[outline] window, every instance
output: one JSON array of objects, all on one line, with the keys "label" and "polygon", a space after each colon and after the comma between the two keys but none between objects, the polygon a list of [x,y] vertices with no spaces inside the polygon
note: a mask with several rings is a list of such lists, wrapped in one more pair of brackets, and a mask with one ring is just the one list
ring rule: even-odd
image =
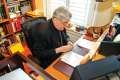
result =
[{"label": "window", "polygon": [[92,6],[91,2],[94,0],[78,0],[80,1],[76,0],[46,0],[48,5],[47,6],[47,17],[51,17],[52,14],[55,9],[60,6],[64,6],[68,8],[72,14],[72,20],[71,18],[72,23],[78,25],[83,26],[87,26],[89,19],[88,19],[90,15],[90,11],[91,13],[90,8]]},{"label": "window", "polygon": [[59,7],[62,6],[66,7],[66,0],[46,0],[47,6],[46,5],[47,10],[46,13],[47,17],[51,17],[53,13],[54,10]]},{"label": "window", "polygon": [[87,21],[89,10],[91,0],[79,0],[81,1],[75,0],[69,0],[69,9],[71,12],[73,16],[72,17],[71,21],[75,24],[79,24],[81,26],[86,26],[87,22]]}]

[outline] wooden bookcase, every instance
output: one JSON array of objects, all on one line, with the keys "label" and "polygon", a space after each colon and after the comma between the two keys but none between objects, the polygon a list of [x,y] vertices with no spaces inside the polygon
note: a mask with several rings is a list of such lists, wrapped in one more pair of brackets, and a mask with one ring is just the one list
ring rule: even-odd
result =
[{"label": "wooden bookcase", "polygon": [[0,0],[0,52],[3,56],[5,54],[9,55],[10,54],[9,51],[9,46],[17,42],[21,42],[22,41],[21,39],[21,35],[23,38],[23,35],[21,31],[22,28],[21,27],[22,21],[24,17],[25,12],[23,11],[27,11],[31,9],[32,11],[35,7],[34,8],[35,4],[34,6],[34,0]]}]

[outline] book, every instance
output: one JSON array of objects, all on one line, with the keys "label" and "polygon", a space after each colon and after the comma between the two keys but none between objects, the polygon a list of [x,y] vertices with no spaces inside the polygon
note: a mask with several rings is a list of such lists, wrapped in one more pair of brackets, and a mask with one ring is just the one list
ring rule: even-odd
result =
[{"label": "book", "polygon": [[21,17],[18,17],[16,20],[11,22],[11,26],[13,30],[13,32],[16,32],[21,31],[22,28],[21,27],[22,22]]},{"label": "book", "polygon": [[9,46],[9,49],[13,55],[14,54],[17,52],[23,53],[24,49],[21,43],[15,43]]},{"label": "book", "polygon": [[3,6],[2,4],[0,7],[0,14],[2,18],[6,18],[6,14]]}]

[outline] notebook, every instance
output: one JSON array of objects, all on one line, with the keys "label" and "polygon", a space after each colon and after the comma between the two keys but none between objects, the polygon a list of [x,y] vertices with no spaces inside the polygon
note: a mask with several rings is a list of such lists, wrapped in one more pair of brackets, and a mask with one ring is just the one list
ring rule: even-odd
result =
[{"label": "notebook", "polygon": [[81,61],[88,52],[91,51],[95,44],[95,42],[91,41],[81,38],[77,41],[76,42],[74,45],[74,49],[73,47],[72,51],[66,53],[61,57],[61,61],[65,62],[66,63],[73,67],[75,67],[79,65]]},{"label": "notebook", "polygon": [[89,50],[85,48],[79,46],[75,46],[72,51],[66,53],[61,57],[61,61],[66,62],[64,63],[71,65],[69,66],[75,67],[79,65],[85,54],[86,55],[89,51]]}]

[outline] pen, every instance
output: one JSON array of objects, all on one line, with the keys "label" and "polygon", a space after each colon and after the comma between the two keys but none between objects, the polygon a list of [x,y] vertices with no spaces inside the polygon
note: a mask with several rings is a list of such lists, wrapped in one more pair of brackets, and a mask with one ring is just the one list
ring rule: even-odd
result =
[{"label": "pen", "polygon": [[10,71],[12,71],[12,70],[9,64],[7,65]]}]

